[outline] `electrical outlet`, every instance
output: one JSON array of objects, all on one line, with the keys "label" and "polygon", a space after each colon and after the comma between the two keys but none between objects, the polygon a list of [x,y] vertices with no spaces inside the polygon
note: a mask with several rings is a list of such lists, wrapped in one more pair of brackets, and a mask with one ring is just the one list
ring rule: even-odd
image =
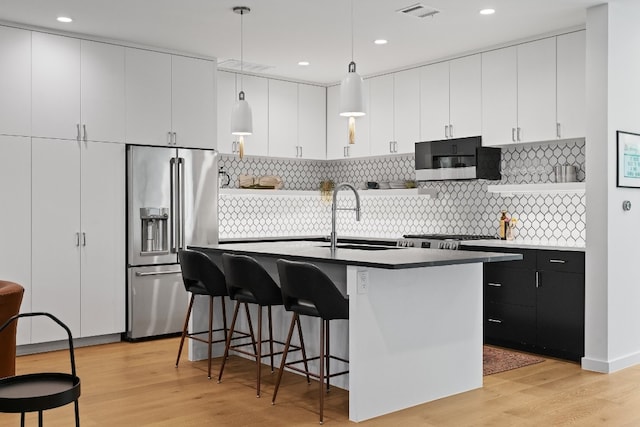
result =
[{"label": "electrical outlet", "polygon": [[357,293],[360,294],[365,294],[368,292],[369,282],[369,276],[368,271],[364,270],[362,271],[358,271],[357,274]]}]

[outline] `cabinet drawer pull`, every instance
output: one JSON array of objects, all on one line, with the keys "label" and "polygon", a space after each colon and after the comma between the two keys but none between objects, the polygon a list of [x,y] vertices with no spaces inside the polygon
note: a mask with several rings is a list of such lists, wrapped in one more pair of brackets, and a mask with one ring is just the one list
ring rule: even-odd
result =
[{"label": "cabinet drawer pull", "polygon": [[450,137],[453,138],[454,136],[453,125],[451,124],[449,125]]},{"label": "cabinet drawer pull", "polygon": [[75,125],[77,126],[77,134],[76,139],[79,143],[81,141],[81,137],[80,124]]},{"label": "cabinet drawer pull", "polygon": [[557,138],[561,138],[561,125],[558,121],[556,125]]},{"label": "cabinet drawer pull", "polygon": [[565,260],[557,259],[550,259],[549,261],[550,263],[554,263],[563,264],[567,262]]},{"label": "cabinet drawer pull", "polygon": [[501,324],[502,322],[502,321],[498,319],[488,318],[487,321],[493,323]]},{"label": "cabinet drawer pull", "polygon": [[449,125],[445,125],[445,138],[449,138]]},{"label": "cabinet drawer pull", "polygon": [[519,126],[517,129],[517,141],[520,142],[521,140],[521,129]]},{"label": "cabinet drawer pull", "polygon": [[489,286],[496,287],[500,287],[503,285],[500,283],[492,283],[490,282],[486,284]]}]

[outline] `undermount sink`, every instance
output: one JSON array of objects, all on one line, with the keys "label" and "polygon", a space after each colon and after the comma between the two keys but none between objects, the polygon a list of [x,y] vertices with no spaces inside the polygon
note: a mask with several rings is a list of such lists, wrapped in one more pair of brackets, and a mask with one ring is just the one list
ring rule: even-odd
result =
[{"label": "undermount sink", "polygon": [[[349,244],[338,244],[337,247],[339,249],[346,249],[365,250],[372,251],[385,250],[406,249],[402,247],[386,246],[367,245]],[[321,247],[329,248],[331,245],[322,245]]]}]

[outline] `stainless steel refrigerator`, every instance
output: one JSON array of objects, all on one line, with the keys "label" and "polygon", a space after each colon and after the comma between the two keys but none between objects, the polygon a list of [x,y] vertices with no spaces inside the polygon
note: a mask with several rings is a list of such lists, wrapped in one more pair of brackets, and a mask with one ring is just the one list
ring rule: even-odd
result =
[{"label": "stainless steel refrigerator", "polygon": [[192,245],[214,244],[218,242],[218,157],[215,150],[192,149],[128,145],[127,150],[127,265],[128,269],[127,292],[127,339],[133,340],[176,333],[182,330],[188,299],[184,289],[177,254],[179,249]]}]

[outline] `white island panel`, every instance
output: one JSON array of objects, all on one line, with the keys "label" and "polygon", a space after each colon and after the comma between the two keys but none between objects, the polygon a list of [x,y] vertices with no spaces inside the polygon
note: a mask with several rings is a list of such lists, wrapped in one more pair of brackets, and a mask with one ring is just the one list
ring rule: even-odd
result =
[{"label": "white island panel", "polygon": [[[347,290],[350,302],[349,343],[350,376],[349,419],[357,422],[462,392],[482,387],[482,263],[395,270],[349,266],[347,273]],[[368,283],[364,292],[358,285],[358,272],[366,272]]]}]

